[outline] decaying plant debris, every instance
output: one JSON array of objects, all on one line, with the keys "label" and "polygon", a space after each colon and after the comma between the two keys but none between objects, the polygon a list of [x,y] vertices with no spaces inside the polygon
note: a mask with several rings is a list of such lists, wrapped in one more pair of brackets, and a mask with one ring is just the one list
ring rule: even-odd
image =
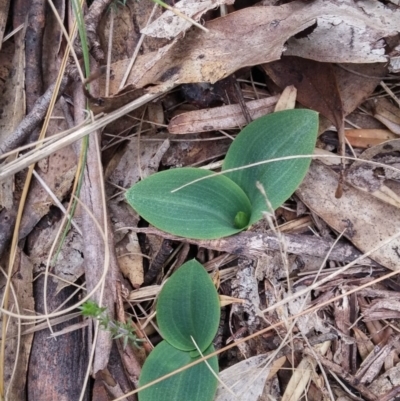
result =
[{"label": "decaying plant debris", "polygon": [[[171,5],[203,25],[206,32],[147,0],[103,0],[83,1],[90,60],[90,77],[82,73],[84,48],[75,35],[71,52],[59,23],[73,36],[74,13],[71,0],[0,1],[0,254],[2,307],[2,346],[0,350],[0,398],[10,400],[135,400],[141,366],[158,338],[153,304],[163,282],[188,259],[197,258],[217,280],[223,307],[215,345],[220,351],[221,380],[242,400],[396,400],[400,392],[400,340],[399,336],[400,202],[400,2],[338,0],[237,2],[182,0]],[[142,179],[160,170],[185,166],[203,167],[218,171],[233,137],[251,120],[274,111],[288,85],[297,88],[297,107],[312,108],[320,113],[320,127],[315,159],[303,184],[285,205],[246,232],[218,240],[185,240],[149,227],[124,201],[123,191]],[[110,317],[124,323],[131,321],[138,337],[147,340],[139,350],[114,339],[90,320],[84,320],[76,308],[88,296],[107,308]],[[220,385],[215,400],[232,400],[233,395]],[[83,157],[83,139],[88,134],[87,157]],[[73,213],[71,227],[66,216]]]}]

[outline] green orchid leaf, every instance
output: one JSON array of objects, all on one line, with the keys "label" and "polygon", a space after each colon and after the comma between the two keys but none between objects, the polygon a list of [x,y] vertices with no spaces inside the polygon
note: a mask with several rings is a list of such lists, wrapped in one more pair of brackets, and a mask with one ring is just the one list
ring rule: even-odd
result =
[{"label": "green orchid leaf", "polygon": [[185,351],[191,351],[196,349],[191,337],[192,337],[201,351],[207,349],[216,335],[220,319],[220,304],[217,291],[212,281],[204,267],[197,260],[192,260],[187,262],[179,268],[163,286],[157,300],[157,321],[161,334],[166,341],[176,348]]},{"label": "green orchid leaf", "polygon": [[[212,401],[216,392],[218,381],[204,362],[202,362],[152,386],[139,392],[139,401],[159,401],[163,400],[174,401],[190,400],[191,401]],[[139,385],[142,386],[150,382],[189,364],[200,358],[193,359],[188,352],[181,351],[173,347],[166,341],[161,341],[149,355],[144,364],[139,381]],[[218,361],[216,355],[207,360],[213,371],[218,374]],[[207,355],[215,351],[212,344],[203,355]]]},{"label": "green orchid leaf", "polygon": [[[197,179],[213,175],[211,171],[195,168],[180,168],[165,171],[152,175],[130,188],[126,194],[127,201],[143,218],[156,227],[172,234],[197,239],[212,239],[232,235],[247,227],[248,221],[251,215],[251,205],[249,199],[240,187],[227,177],[220,175],[190,185],[175,192],[170,192]],[[247,221],[243,217],[237,220],[236,216],[241,212],[249,217]]]},{"label": "green orchid leaf", "polygon": [[[303,155],[312,154],[315,146],[318,128],[318,114],[314,111],[303,109],[296,109],[277,112],[262,117],[254,121],[244,128],[231,145],[226,156],[223,166],[223,170],[245,166],[254,163],[287,156]],[[251,224],[259,220],[262,216],[262,212],[268,210],[265,198],[256,186],[257,181],[261,184],[265,190],[268,200],[274,210],[289,198],[302,182],[310,165],[311,158],[299,158],[289,160],[267,163],[254,167],[239,170],[225,175],[242,188],[249,198],[252,206]]]}]

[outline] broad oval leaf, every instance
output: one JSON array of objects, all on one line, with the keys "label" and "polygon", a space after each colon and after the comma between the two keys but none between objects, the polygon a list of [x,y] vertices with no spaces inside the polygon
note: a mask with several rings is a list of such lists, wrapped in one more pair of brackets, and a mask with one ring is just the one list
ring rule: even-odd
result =
[{"label": "broad oval leaf", "polygon": [[195,168],[180,168],[165,171],[152,175],[130,188],[126,194],[127,201],[142,217],[157,228],[176,235],[198,239],[212,239],[232,235],[242,230],[245,226],[238,228],[235,224],[235,218],[240,211],[251,216],[251,205],[249,199],[241,188],[227,177],[220,175],[194,183],[175,192],[170,192],[197,179],[213,175],[211,171]]},{"label": "broad oval leaf", "polygon": [[[139,392],[139,401],[181,401],[185,400],[196,401],[212,401],[214,397],[218,383],[216,378],[204,362],[202,362],[152,386]],[[193,359],[188,352],[181,351],[173,347],[165,341],[163,341],[156,346],[145,361],[139,380],[139,385],[142,386],[190,363],[200,358]],[[214,372],[218,374],[218,358],[215,356],[207,360]],[[212,344],[203,355],[207,355],[215,351]]]},{"label": "broad oval leaf", "polygon": [[[312,154],[315,146],[318,128],[318,114],[314,111],[303,109],[295,109],[273,113],[257,119],[244,128],[231,145],[226,156],[222,170],[226,170],[281,157]],[[251,224],[259,220],[262,216],[262,212],[268,210],[265,198],[256,186],[257,181],[261,184],[265,190],[268,199],[273,209],[278,207],[291,196],[303,180],[311,162],[311,158],[301,158],[262,164],[255,167],[246,168],[225,174],[244,190],[251,202],[252,206]]]},{"label": "broad oval leaf", "polygon": [[211,279],[203,266],[195,260],[192,260],[187,262],[178,269],[164,285],[157,300],[157,320],[161,334],[166,341],[176,348],[185,351],[191,351],[196,349],[191,337],[192,337],[201,351],[207,349],[216,335],[220,318],[220,305],[217,291]]}]

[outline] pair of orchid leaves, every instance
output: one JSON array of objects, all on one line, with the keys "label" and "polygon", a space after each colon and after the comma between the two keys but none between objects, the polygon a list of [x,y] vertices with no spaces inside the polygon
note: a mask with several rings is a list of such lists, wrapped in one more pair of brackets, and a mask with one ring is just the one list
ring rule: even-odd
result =
[{"label": "pair of orchid leaves", "polygon": [[[180,168],[168,170],[154,174],[130,188],[126,194],[127,201],[141,216],[154,226],[171,234],[196,239],[214,239],[232,235],[246,229],[262,218],[263,212],[275,209],[288,199],[301,183],[307,172],[315,145],[318,128],[318,116],[316,112],[301,109],[277,112],[260,118],[249,124],[233,141],[225,157],[221,173],[216,174],[202,168]],[[194,260],[186,263],[169,279],[163,287],[157,301],[157,320],[163,340],[146,359],[139,382],[140,387],[183,367],[214,351],[212,341],[216,334],[220,317],[220,308],[218,294],[204,267]],[[218,360],[215,355],[208,360],[208,366],[202,362],[140,392],[138,401],[157,401],[161,399],[203,401],[210,401],[214,398],[217,386]]]},{"label": "pair of orchid leaves", "polygon": [[264,211],[271,212],[284,203],[300,185],[308,170],[311,158],[305,156],[313,154],[318,128],[318,113],[304,108],[277,112],[262,117],[247,125],[234,140],[229,148],[223,163],[221,173],[214,173],[205,169],[188,167],[171,169],[154,174],[131,187],[126,193],[127,202],[146,220],[154,226],[166,232],[179,236],[196,239],[214,239],[232,235],[244,230],[262,218]]}]

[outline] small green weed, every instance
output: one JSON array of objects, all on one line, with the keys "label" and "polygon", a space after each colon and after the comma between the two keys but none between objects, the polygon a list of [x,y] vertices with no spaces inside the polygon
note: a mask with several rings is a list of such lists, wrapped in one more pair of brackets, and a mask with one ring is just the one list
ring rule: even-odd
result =
[{"label": "small green weed", "polygon": [[98,320],[101,328],[107,330],[111,333],[113,339],[117,339],[122,338],[123,342],[124,349],[128,343],[138,348],[140,348],[142,342],[146,341],[145,340],[137,338],[133,328],[132,323],[130,319],[125,323],[119,322],[114,320],[110,318],[107,312],[105,307],[100,307],[93,301],[89,300],[83,304],[79,309],[80,309],[83,316],[92,318]]}]

